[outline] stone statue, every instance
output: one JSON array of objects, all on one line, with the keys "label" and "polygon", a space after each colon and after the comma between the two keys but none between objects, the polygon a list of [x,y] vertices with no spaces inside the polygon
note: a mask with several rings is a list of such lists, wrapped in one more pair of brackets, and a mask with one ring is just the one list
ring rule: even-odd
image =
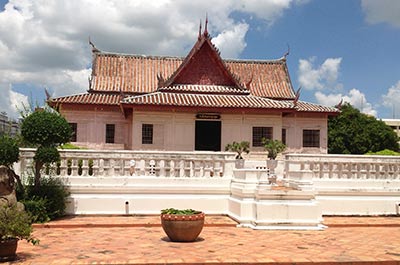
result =
[{"label": "stone statue", "polygon": [[5,206],[10,206],[17,205],[17,208],[23,210],[24,208],[23,204],[18,202],[17,201],[15,188],[16,188],[15,178],[15,174],[12,170],[7,167],[2,165],[1,167],[0,165],[0,207]]}]

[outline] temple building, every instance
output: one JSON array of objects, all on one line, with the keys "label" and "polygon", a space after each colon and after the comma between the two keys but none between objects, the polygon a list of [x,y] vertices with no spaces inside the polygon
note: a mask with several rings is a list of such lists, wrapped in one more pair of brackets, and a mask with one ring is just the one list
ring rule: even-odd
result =
[{"label": "temple building", "polygon": [[91,43],[93,50],[92,72],[89,82],[89,90],[85,93],[49,99],[49,105],[60,110],[74,129],[73,143],[95,149],[161,150],[178,151],[223,151],[226,144],[236,141],[250,141],[251,151],[262,151],[262,137],[282,140],[291,152],[316,153],[327,153],[327,122],[329,115],[338,115],[338,109],[300,101],[292,86],[287,65],[286,56],[275,60],[258,60],[222,59],[218,50],[212,43],[206,25],[204,31],[199,31],[198,39],[186,57],[151,56],[120,54],[100,51]]}]

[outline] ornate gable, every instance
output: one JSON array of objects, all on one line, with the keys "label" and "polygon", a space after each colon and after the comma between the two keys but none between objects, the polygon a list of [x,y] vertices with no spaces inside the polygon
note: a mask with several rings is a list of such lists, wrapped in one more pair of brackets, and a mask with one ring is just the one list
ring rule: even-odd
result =
[{"label": "ornate gable", "polygon": [[207,20],[206,25],[203,35],[200,29],[198,40],[188,55],[176,71],[172,74],[170,78],[163,83],[160,84],[161,87],[173,87],[179,85],[191,85],[224,86],[242,90],[247,90],[240,83],[237,77],[232,74],[220,56],[216,47],[212,44],[210,36],[207,31]]}]

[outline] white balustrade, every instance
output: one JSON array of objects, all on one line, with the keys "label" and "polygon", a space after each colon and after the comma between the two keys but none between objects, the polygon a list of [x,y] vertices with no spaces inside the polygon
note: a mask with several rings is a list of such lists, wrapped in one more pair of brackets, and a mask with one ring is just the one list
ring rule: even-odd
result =
[{"label": "white balustrade", "polygon": [[311,170],[314,174],[314,178],[319,179],[341,179],[364,180],[374,179],[379,180],[400,180],[400,157],[387,156],[353,155],[337,155],[305,154],[286,154],[285,175],[287,177],[289,171],[306,170]]},{"label": "white balustrade", "polygon": [[[105,177],[134,175],[135,176],[146,176],[188,178],[223,177],[231,178],[236,156],[232,153],[218,152],[220,153],[208,152],[175,152],[153,151],[131,151],[71,150],[59,150],[61,159],[60,163],[54,163],[52,166],[56,168],[57,175],[62,176],[100,176]],[[34,149],[21,148],[20,153],[20,172],[25,172],[33,168]]]}]

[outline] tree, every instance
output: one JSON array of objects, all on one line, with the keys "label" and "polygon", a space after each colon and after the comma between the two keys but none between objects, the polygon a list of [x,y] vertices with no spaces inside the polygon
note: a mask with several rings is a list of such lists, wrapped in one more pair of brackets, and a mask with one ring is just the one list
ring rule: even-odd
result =
[{"label": "tree", "polygon": [[12,168],[12,165],[19,160],[19,149],[17,141],[13,138],[5,134],[4,134],[0,136],[0,165],[3,165],[9,168],[9,171],[17,181],[18,185],[22,190],[23,188],[20,177],[16,174]]},{"label": "tree", "polygon": [[56,112],[40,109],[26,116],[23,121],[21,127],[21,134],[24,140],[37,147],[34,158],[35,164],[35,176],[34,185],[36,189],[40,186],[40,178],[41,176],[40,171],[45,163],[51,163],[59,161],[60,157],[57,147],[68,142],[71,138],[72,132],[71,128],[66,119]]},{"label": "tree", "polygon": [[357,109],[347,103],[342,106],[340,115],[332,117],[328,120],[328,152],[336,154],[364,154],[370,151],[375,152],[386,149],[397,151],[399,150],[398,137],[392,129],[382,121],[378,120],[374,117],[362,113]]}]

